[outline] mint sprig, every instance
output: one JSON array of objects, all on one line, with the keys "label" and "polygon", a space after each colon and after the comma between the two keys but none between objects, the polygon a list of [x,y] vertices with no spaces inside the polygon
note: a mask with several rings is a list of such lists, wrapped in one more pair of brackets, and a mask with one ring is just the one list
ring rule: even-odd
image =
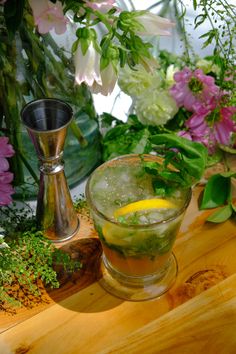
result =
[{"label": "mint sprig", "polygon": [[175,182],[186,188],[192,186],[200,180],[205,170],[207,161],[207,149],[202,144],[188,140],[174,134],[165,133],[163,134],[158,134],[151,137],[150,140],[153,145],[154,150],[164,159],[164,163],[158,166],[157,167],[159,175],[164,178]]}]

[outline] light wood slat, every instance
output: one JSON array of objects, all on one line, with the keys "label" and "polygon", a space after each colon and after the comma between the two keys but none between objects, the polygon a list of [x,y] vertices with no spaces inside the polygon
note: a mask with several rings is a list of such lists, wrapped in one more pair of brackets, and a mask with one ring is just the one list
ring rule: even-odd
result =
[{"label": "light wood slat", "polygon": [[159,319],[155,320],[124,338],[116,345],[112,348],[108,348],[99,352],[99,354],[127,354],[125,353],[134,354],[142,353],[149,354],[155,353],[162,354],[188,354],[193,353],[222,354],[236,354],[236,274],[232,276],[212,288],[166,314]]}]

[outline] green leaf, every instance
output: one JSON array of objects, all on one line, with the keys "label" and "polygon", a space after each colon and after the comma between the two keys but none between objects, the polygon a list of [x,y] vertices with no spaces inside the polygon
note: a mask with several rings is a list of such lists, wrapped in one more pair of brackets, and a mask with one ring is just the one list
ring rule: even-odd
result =
[{"label": "green leaf", "polygon": [[216,211],[211,215],[207,218],[207,221],[215,223],[220,223],[225,221],[230,218],[233,212],[231,205],[227,205]]},{"label": "green leaf", "polygon": [[90,40],[82,38],[80,40],[81,50],[84,57],[88,49],[90,44]]},{"label": "green leaf", "polygon": [[196,29],[198,27],[206,20],[207,16],[206,14],[201,14],[197,16],[196,15],[194,22],[195,26],[194,28]]},{"label": "green leaf", "polygon": [[149,153],[151,149],[151,146],[148,139],[150,134],[147,129],[138,130],[127,124],[119,125],[114,128],[108,132],[104,138],[103,143],[103,159],[106,160],[113,158],[117,156],[126,154],[137,153],[135,154]]},{"label": "green leaf", "polygon": [[201,211],[203,209],[213,208],[221,206],[227,201],[230,196],[231,190],[231,185],[230,176],[226,175],[227,176],[223,176],[223,174],[216,174],[212,176],[211,176],[206,185],[203,194],[203,196],[200,207]]},{"label": "green leaf", "polygon": [[193,0],[193,7],[195,11],[197,8],[197,0]]},{"label": "green leaf", "polygon": [[[161,146],[170,151],[167,157],[166,151],[163,152],[165,153],[167,160],[171,153],[171,159],[170,163],[178,170],[179,176],[181,178],[188,184],[193,184],[200,180],[205,170],[207,158],[207,150],[203,145],[196,142],[190,141],[184,138],[178,136],[174,134],[162,133],[164,134],[157,134],[151,137],[150,140],[152,144],[156,145],[156,148],[154,147],[157,152],[161,150]],[[175,153],[173,157],[174,151]]]}]

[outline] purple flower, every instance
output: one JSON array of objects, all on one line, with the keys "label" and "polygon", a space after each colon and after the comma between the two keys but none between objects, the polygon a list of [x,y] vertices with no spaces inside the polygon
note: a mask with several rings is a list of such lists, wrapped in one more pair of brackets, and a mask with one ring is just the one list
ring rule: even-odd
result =
[{"label": "purple flower", "polygon": [[178,106],[186,108],[188,111],[192,112],[196,111],[195,108],[196,105],[206,105],[214,99],[217,102],[220,91],[219,87],[215,85],[215,82],[213,77],[204,74],[201,69],[197,69],[194,71],[192,71],[188,68],[184,68],[183,70],[178,72],[174,74],[174,78],[176,83],[170,90],[171,94],[176,101]]},{"label": "purple flower", "polygon": [[8,205],[12,200],[11,196],[14,192],[14,190],[10,183],[12,182],[13,178],[13,174],[10,172],[8,172],[9,166],[9,164],[6,158],[8,158],[14,155],[14,151],[12,146],[8,143],[9,139],[6,137],[0,137],[0,206]]}]

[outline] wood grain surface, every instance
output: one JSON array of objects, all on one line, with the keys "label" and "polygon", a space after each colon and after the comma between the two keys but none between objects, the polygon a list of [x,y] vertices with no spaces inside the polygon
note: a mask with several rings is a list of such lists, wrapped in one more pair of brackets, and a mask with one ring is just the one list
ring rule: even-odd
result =
[{"label": "wood grain surface", "polygon": [[83,260],[84,267],[81,273],[71,275],[61,274],[62,288],[45,292],[46,301],[31,309],[20,309],[13,315],[2,313],[0,317],[1,330],[0,339],[0,354],[15,353],[66,354],[77,353],[81,354],[98,353],[187,353],[227,354],[236,353],[236,224],[231,219],[223,224],[215,225],[206,222],[209,211],[199,212],[197,202],[202,189],[198,187],[194,189],[193,197],[175,244],[174,251],[178,262],[179,272],[175,284],[165,295],[153,300],[142,302],[133,302],[123,301],[106,293],[96,281],[99,274],[99,263],[101,252],[100,244],[89,218],[81,215],[81,228],[76,238],[62,246],[68,249],[77,257]]}]

